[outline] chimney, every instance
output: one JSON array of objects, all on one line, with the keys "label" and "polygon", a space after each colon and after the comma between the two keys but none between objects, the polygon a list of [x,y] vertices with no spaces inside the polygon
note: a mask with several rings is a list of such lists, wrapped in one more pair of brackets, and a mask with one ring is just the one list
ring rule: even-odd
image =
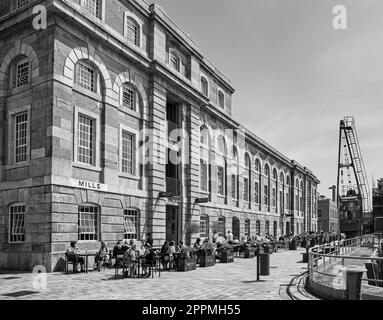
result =
[{"label": "chimney", "polygon": [[336,201],[336,189],[337,189],[335,185],[334,185],[328,189],[332,189],[332,201],[336,202],[334,201]]}]

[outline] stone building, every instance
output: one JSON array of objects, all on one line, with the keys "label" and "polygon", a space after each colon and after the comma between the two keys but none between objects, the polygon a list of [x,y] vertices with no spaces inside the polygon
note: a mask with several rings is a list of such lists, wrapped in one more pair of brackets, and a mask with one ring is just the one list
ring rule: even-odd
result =
[{"label": "stone building", "polygon": [[337,203],[334,198],[330,199],[325,196],[321,195],[318,200],[318,226],[320,231],[329,232],[339,232],[339,215]]},{"label": "stone building", "polygon": [[[36,265],[45,265],[48,271],[62,270],[64,253],[70,241],[79,240],[82,246],[92,248],[102,240],[111,246],[119,239],[141,239],[150,237],[158,247],[166,239],[192,241],[197,237],[212,236],[216,224],[221,235],[230,230],[237,237],[317,230],[316,201],[318,179],[310,170],[283,155],[235,121],[231,116],[233,87],[228,79],[202,55],[197,45],[155,4],[150,5],[142,0],[2,0],[0,6],[0,269],[30,270]],[[47,10],[47,29],[37,29],[33,27],[35,5],[43,5]],[[192,224],[200,225],[198,232],[192,232]],[[166,161],[175,156],[178,161]]]}]

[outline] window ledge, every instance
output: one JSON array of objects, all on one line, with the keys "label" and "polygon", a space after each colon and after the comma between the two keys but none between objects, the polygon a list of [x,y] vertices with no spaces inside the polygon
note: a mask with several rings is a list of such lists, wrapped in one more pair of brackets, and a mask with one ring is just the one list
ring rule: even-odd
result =
[{"label": "window ledge", "polygon": [[122,112],[128,114],[132,116],[140,119],[141,117],[139,112],[132,110],[127,107],[124,106],[120,104],[118,109]]},{"label": "window ledge", "polygon": [[120,172],[119,175],[120,178],[135,180],[138,180],[136,181],[140,180],[140,176],[128,174],[125,174]]},{"label": "window ledge", "polygon": [[102,168],[100,167],[93,166],[89,165],[76,162],[72,162],[72,166],[76,168],[84,169],[93,171],[100,172],[102,171]]},{"label": "window ledge", "polygon": [[32,84],[30,83],[27,84],[22,86],[16,87],[10,88],[12,89],[8,89],[8,96],[15,95],[23,92],[26,91],[30,90],[32,88]]},{"label": "window ledge", "polygon": [[21,168],[28,167],[31,165],[31,161],[30,160],[22,163],[13,164],[4,166],[5,170],[17,169]]},{"label": "window ledge", "polygon": [[73,85],[73,90],[79,93],[87,96],[93,99],[100,101],[102,101],[102,95],[96,93],[86,89],[75,83]]}]

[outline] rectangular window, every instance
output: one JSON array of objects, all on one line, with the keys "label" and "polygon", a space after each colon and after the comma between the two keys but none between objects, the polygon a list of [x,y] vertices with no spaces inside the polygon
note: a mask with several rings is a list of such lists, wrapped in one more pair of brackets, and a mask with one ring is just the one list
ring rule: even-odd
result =
[{"label": "rectangular window", "polygon": [[202,191],[208,191],[208,166],[206,161],[202,159],[200,159],[200,187]]},{"label": "rectangular window", "polygon": [[135,112],[135,91],[125,86],[123,88],[123,93],[122,98],[123,106],[131,110],[134,110]]},{"label": "rectangular window", "polygon": [[26,209],[25,205],[14,205],[10,207],[10,233],[9,231],[10,237],[10,242],[14,243],[21,242],[25,242],[25,217]]},{"label": "rectangular window", "polygon": [[79,113],[78,118],[78,143],[77,160],[78,162],[90,165],[95,165],[94,157],[95,153],[95,145],[94,141],[95,135],[95,120]]},{"label": "rectangular window", "polygon": [[254,184],[255,182],[255,187],[254,191],[255,191],[254,195],[255,203],[258,204],[259,204],[259,182],[255,181]]},{"label": "rectangular window", "polygon": [[273,207],[276,207],[276,190],[274,187],[272,192],[273,200],[272,198]]},{"label": "rectangular window", "polygon": [[268,206],[269,204],[269,198],[268,187],[266,184],[264,187],[264,205]]},{"label": "rectangular window", "polygon": [[122,139],[121,162],[121,171],[124,173],[134,175],[136,174],[136,158],[135,160],[136,152],[136,139],[135,134],[133,134],[127,131],[123,130],[122,133]]},{"label": "rectangular window", "polygon": [[249,180],[246,176],[244,179],[244,201],[249,201]]},{"label": "rectangular window", "polygon": [[218,166],[217,173],[217,184],[218,194],[223,195],[224,195],[224,168],[220,166]]},{"label": "rectangular window", "polygon": [[237,175],[232,175],[232,180],[231,178],[232,184],[232,197],[233,199],[237,199]]},{"label": "rectangular window", "polygon": [[248,238],[250,235],[250,221],[251,220],[247,219],[245,221],[245,231],[244,229],[245,233],[245,238]]},{"label": "rectangular window", "polygon": [[91,14],[99,18],[101,18],[101,0],[83,0],[83,7],[86,12]]},{"label": "rectangular window", "polygon": [[179,57],[177,57],[173,54],[171,54],[170,57],[170,65],[175,69],[178,71],[179,71],[180,67],[180,62],[178,58]]},{"label": "rectangular window", "polygon": [[28,112],[24,112],[15,116],[15,163],[19,163],[26,162],[28,159],[28,131],[29,127],[28,122],[29,122],[28,117]]},{"label": "rectangular window", "polygon": [[138,239],[139,229],[139,214],[138,210],[124,210],[124,238],[127,239],[132,239],[136,240]]},{"label": "rectangular window", "polygon": [[29,83],[29,61],[27,60],[23,60],[17,64],[16,69],[16,87],[18,87],[26,85]]},{"label": "rectangular window", "polygon": [[201,216],[200,219],[200,237],[208,237],[208,217],[206,216]]},{"label": "rectangular window", "polygon": [[136,45],[138,44],[138,29],[137,27],[131,20],[127,19],[126,24],[126,36],[129,42],[131,42]]},{"label": "rectangular window", "polygon": [[78,63],[78,85],[82,87],[93,92],[95,92],[95,72],[93,68],[82,63]]},{"label": "rectangular window", "polygon": [[79,205],[79,219],[78,224],[79,228],[78,235],[78,240],[88,241],[89,240],[98,240],[98,236],[99,230],[98,231],[99,222],[98,224],[99,216],[98,207],[94,206],[86,205]]}]

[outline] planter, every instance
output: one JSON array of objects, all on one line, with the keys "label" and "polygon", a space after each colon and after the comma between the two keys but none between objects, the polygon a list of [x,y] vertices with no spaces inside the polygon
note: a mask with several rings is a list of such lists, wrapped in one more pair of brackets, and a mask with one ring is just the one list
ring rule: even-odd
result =
[{"label": "planter", "polygon": [[256,248],[246,248],[244,252],[244,258],[254,258],[256,254],[255,249]]},{"label": "planter", "polygon": [[199,266],[200,267],[210,267],[215,265],[215,257],[212,255],[201,255],[199,259],[200,259]]},{"label": "planter", "polygon": [[234,261],[234,254],[231,252],[223,252],[221,255],[221,263],[233,263]]},{"label": "planter", "polygon": [[188,259],[183,258],[179,258],[178,261],[177,271],[188,272],[188,271],[192,271],[197,269],[197,261],[195,257],[193,258],[186,258]]}]

